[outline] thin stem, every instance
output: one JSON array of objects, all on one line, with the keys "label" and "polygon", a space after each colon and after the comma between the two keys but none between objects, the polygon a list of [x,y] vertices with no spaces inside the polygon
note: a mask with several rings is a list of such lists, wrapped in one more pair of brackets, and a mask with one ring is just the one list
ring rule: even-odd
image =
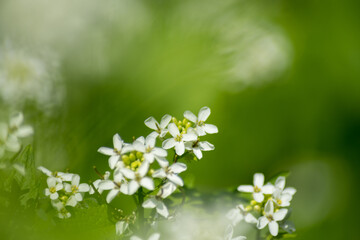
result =
[{"label": "thin stem", "polygon": [[138,196],[137,207],[139,223],[139,229],[141,232],[144,231],[144,219],[145,221],[144,214],[144,207],[143,209],[142,205],[144,201],[144,196],[142,187],[140,187],[138,191]]}]

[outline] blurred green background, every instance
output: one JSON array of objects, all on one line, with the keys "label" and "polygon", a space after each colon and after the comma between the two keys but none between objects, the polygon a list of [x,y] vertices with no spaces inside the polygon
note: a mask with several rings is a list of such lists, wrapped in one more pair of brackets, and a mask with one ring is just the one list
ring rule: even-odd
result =
[{"label": "blurred green background", "polygon": [[[204,159],[189,166],[189,174],[195,177],[195,185],[204,191],[216,191],[252,182],[254,172],[263,172],[268,178],[280,171],[291,170],[287,185],[299,189],[292,203],[293,211],[292,219],[297,227],[297,239],[357,239],[359,185],[360,131],[360,2],[355,0],[334,1],[286,0],[266,1],[205,0],[101,1],[64,1],[50,4],[39,0],[33,2],[2,0],[0,4],[0,36],[3,41],[9,39],[28,49],[50,49],[57,54],[60,63],[59,72],[66,92],[60,105],[48,115],[28,102],[23,108],[27,121],[35,126],[34,144],[36,165],[42,165],[54,170],[68,169],[81,175],[84,180],[96,180],[97,176],[92,169],[93,164],[104,172],[107,165],[106,158],[97,153],[99,146],[111,146],[113,133],[119,133],[125,141],[150,133],[142,121],[151,116],[160,119],[165,112],[179,118],[186,109],[196,112],[203,106],[209,106],[213,112],[208,121],[218,126],[219,133],[208,138],[216,147],[215,151],[204,154]],[[17,216],[11,207],[2,213],[0,232],[7,239],[20,239],[22,226],[32,223],[32,213]],[[3,113],[11,108],[0,102]]]}]

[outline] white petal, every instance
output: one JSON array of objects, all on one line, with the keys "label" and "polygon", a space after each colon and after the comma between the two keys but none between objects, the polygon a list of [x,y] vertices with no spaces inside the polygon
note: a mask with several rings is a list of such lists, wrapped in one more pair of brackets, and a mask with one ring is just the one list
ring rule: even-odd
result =
[{"label": "white petal", "polygon": [[283,190],[285,186],[285,177],[283,176],[281,176],[277,178],[275,183],[275,187],[279,189]]},{"label": "white petal", "polygon": [[197,126],[196,128],[196,132],[198,136],[205,136],[206,134],[206,133],[203,127],[201,126]]},{"label": "white petal", "polygon": [[158,202],[156,208],[157,213],[161,215],[166,218],[170,215],[169,214],[168,210],[166,206],[163,202],[159,201]]},{"label": "white petal", "polygon": [[77,201],[79,202],[83,200],[83,198],[81,194],[82,193],[76,193],[74,196]]},{"label": "white petal", "polygon": [[49,189],[47,187],[45,190],[45,196],[49,196],[51,194]]},{"label": "white petal", "polygon": [[261,188],[261,191],[265,194],[273,194],[273,193],[275,189],[275,187],[271,184],[269,183],[265,185]]},{"label": "white petal", "polygon": [[6,143],[6,147],[9,151],[13,152],[17,152],[19,151],[21,147],[21,143],[18,140],[14,135],[10,135],[7,140]]},{"label": "white petal", "polygon": [[75,173],[72,177],[71,184],[74,186],[78,186],[80,182],[80,176],[76,174]]},{"label": "white petal", "polygon": [[154,208],[156,207],[158,202],[157,200],[153,198],[149,198],[149,199],[143,202],[142,207],[145,208]]},{"label": "white petal", "polygon": [[118,195],[119,191],[115,189],[114,189],[112,190],[108,193],[108,194],[106,198],[107,203],[109,203]]},{"label": "white petal", "polygon": [[167,155],[167,151],[161,148],[157,148],[157,147],[153,149],[152,152],[153,154],[159,157],[166,157]]},{"label": "white petal", "polygon": [[180,156],[184,154],[185,150],[185,147],[184,142],[175,142],[175,148],[176,154]]},{"label": "white petal", "polygon": [[145,153],[144,156],[145,161],[146,161],[151,164],[152,163],[154,162],[155,156],[151,153]]},{"label": "white petal", "polygon": [[167,178],[171,181],[177,185],[182,186],[184,185],[184,183],[182,179],[178,175],[174,174],[170,174],[166,176],[168,177]]},{"label": "white petal", "polygon": [[154,119],[156,118],[150,117],[144,121],[145,125],[151,129],[155,130],[159,130],[157,128],[158,122]]},{"label": "white petal", "polygon": [[72,188],[70,184],[66,183],[65,182],[64,187],[65,191],[70,193],[71,191],[72,193]]},{"label": "white petal", "polygon": [[57,182],[57,180],[53,177],[48,177],[47,180],[47,184],[49,188],[51,187],[55,187]]},{"label": "white petal", "polygon": [[79,185],[79,192],[88,192],[90,189],[89,185],[85,183],[83,183]]},{"label": "white petal", "polygon": [[134,149],[132,145],[133,144],[124,144],[121,152],[123,154],[133,151],[134,151]]},{"label": "white petal", "polygon": [[184,117],[192,122],[196,123],[197,121],[197,117],[190,111],[185,111],[184,113]]},{"label": "white petal", "polygon": [[128,193],[129,195],[133,195],[139,188],[140,186],[138,182],[134,180],[133,180],[129,183],[128,188]]},{"label": "white petal", "polygon": [[247,213],[245,217],[245,222],[254,224],[257,223],[258,220],[250,213]]},{"label": "white petal", "polygon": [[114,169],[116,165],[120,158],[120,156],[118,155],[114,155],[110,157],[108,161],[110,169]]},{"label": "white petal", "polygon": [[135,141],[133,144],[133,147],[136,151],[144,153],[145,151],[145,147],[144,143],[143,143],[139,141]]},{"label": "white petal", "polygon": [[194,155],[198,158],[196,159],[202,159],[203,155],[201,150],[197,148],[194,148],[193,151]]},{"label": "white petal", "polygon": [[116,226],[116,234],[119,235],[123,234],[128,227],[129,224],[127,222],[123,221],[118,221],[115,226]]},{"label": "white petal", "polygon": [[140,180],[140,185],[145,188],[149,190],[154,190],[155,188],[154,183],[152,179],[148,177],[145,177]]},{"label": "white petal", "polygon": [[291,187],[288,187],[284,189],[283,193],[286,194],[284,193],[288,194],[293,195],[295,194],[297,190],[295,188]]},{"label": "white petal", "polygon": [[60,191],[59,190],[63,189],[63,184],[62,183],[58,183],[56,186],[56,191]]},{"label": "white petal", "polygon": [[10,127],[12,128],[16,127],[15,128],[20,126],[22,123],[24,119],[23,114],[20,112],[16,114],[11,117],[10,122]]},{"label": "white petal", "polygon": [[193,133],[186,133],[188,134],[183,134],[182,137],[183,141],[196,141],[197,139],[197,135]]},{"label": "white petal", "polygon": [[205,122],[208,118],[210,114],[211,113],[210,108],[206,107],[204,107],[200,109],[199,114],[198,120],[201,121]]},{"label": "white petal", "polygon": [[125,182],[121,184],[120,188],[120,192],[124,193],[122,194],[127,194],[128,196],[129,192],[128,184]]},{"label": "white petal", "polygon": [[115,155],[115,153],[113,149],[106,147],[100,147],[98,150],[98,152],[103,154],[106,155],[110,156]]},{"label": "white petal", "polygon": [[256,186],[260,188],[262,188],[262,187],[264,184],[264,175],[261,173],[258,173],[254,174],[254,176],[253,182],[254,186]]},{"label": "white petal", "polygon": [[118,135],[120,134],[115,134],[113,137],[113,142],[114,148],[115,148],[119,151],[121,151],[123,144],[123,142],[120,136]]},{"label": "white petal", "polygon": [[160,123],[160,128],[163,129],[167,127],[172,118],[170,115],[167,114],[163,116]]},{"label": "white petal", "polygon": [[136,236],[131,236],[130,240],[142,240],[142,239]]},{"label": "white petal", "polygon": [[74,175],[75,174],[69,173],[58,172],[57,175],[64,181],[71,181],[71,180]]},{"label": "white petal", "polygon": [[40,165],[37,169],[44,173],[46,175],[50,177],[51,175],[52,177],[52,172],[44,167],[41,166]]},{"label": "white petal", "polygon": [[225,232],[224,237],[225,240],[231,240],[233,235],[233,229],[232,225],[230,225],[226,228]]},{"label": "white petal", "polygon": [[163,169],[159,169],[155,171],[152,175],[152,177],[157,178],[165,178],[166,176],[165,170]]},{"label": "white petal", "polygon": [[273,214],[273,217],[275,221],[279,221],[283,220],[288,212],[288,209],[282,208],[284,209],[280,209]]},{"label": "white petal", "polygon": [[260,193],[255,193],[254,191],[253,196],[254,200],[259,203],[260,203],[264,200],[264,196],[263,193],[259,192]]},{"label": "white petal", "polygon": [[16,132],[16,136],[22,138],[28,137],[29,136],[33,134],[34,132],[33,128],[30,126],[23,126],[19,128]]},{"label": "white petal", "polygon": [[154,134],[150,134],[146,137],[145,144],[146,142],[146,147],[154,148],[156,144],[156,136],[155,138]]},{"label": "white petal", "polygon": [[0,123],[0,140],[5,141],[7,139],[8,131],[8,126],[4,123]]},{"label": "white petal", "polygon": [[148,173],[149,167],[150,166],[148,162],[144,161],[141,165],[137,170],[138,174],[142,177],[143,177]]},{"label": "white petal", "polygon": [[131,170],[127,168],[122,168],[124,169],[120,169],[120,171],[126,178],[131,179],[135,179],[135,173]]},{"label": "white petal", "polygon": [[264,216],[261,216],[258,220],[257,224],[257,228],[259,229],[263,229],[269,222],[268,218]]},{"label": "white petal", "polygon": [[176,136],[180,135],[179,129],[178,128],[174,123],[170,123],[168,126],[169,133],[174,137],[178,137]]},{"label": "white petal", "polygon": [[113,182],[114,181],[108,180],[104,180],[99,183],[99,187],[98,188],[103,190],[107,190],[114,189],[115,185]]},{"label": "white petal", "polygon": [[173,164],[169,167],[172,172],[178,174],[187,170],[187,168],[186,164],[178,162]]},{"label": "white petal", "polygon": [[273,221],[272,220],[269,224],[269,230],[271,234],[271,235],[275,236],[279,235],[278,234],[279,227],[277,222]]},{"label": "white petal", "polygon": [[170,138],[165,140],[164,140],[162,144],[162,147],[165,149],[169,149],[174,147],[176,142],[174,138]]},{"label": "white petal", "polygon": [[160,194],[159,194],[161,198],[166,198],[172,194],[176,189],[177,187],[174,183],[170,182],[166,182],[168,183],[165,183],[162,187],[160,191]]},{"label": "white petal", "polygon": [[274,211],[274,207],[273,202],[274,201],[268,200],[266,204],[265,203],[264,212],[268,215],[273,215]]},{"label": "white petal", "polygon": [[169,163],[166,158],[159,157],[155,157],[155,158],[161,167],[165,167],[169,165]]},{"label": "white petal", "polygon": [[155,233],[151,235],[148,240],[159,240],[160,238],[160,234],[159,233]]},{"label": "white petal", "polygon": [[254,191],[254,187],[251,185],[241,185],[236,189],[241,192],[245,192],[250,193]]},{"label": "white petal", "polygon": [[218,129],[215,125],[211,124],[205,124],[203,127],[204,131],[209,134],[213,134],[218,133]]},{"label": "white petal", "polygon": [[54,200],[58,198],[59,196],[60,195],[56,192],[54,193],[53,193],[50,195],[50,199]]},{"label": "white petal", "polygon": [[76,206],[78,202],[75,197],[76,196],[73,196],[69,197],[69,198],[66,203],[67,206],[70,206],[75,207]]},{"label": "white petal", "polygon": [[200,142],[198,143],[201,150],[204,151],[210,151],[215,149],[214,145],[206,141],[202,141],[204,142]]}]

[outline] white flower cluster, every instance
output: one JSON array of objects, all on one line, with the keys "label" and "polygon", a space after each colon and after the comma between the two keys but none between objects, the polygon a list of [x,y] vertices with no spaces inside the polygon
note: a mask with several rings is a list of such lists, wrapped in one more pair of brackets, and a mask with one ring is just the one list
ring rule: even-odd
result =
[{"label": "white flower cluster", "polygon": [[20,150],[21,146],[21,138],[24,138],[29,136],[33,134],[33,132],[34,132],[32,127],[28,125],[22,125],[23,121],[24,121],[24,117],[22,113],[18,113],[13,116],[10,119],[8,123],[0,122],[0,157],[1,159],[4,155],[6,151],[13,152],[17,152]]},{"label": "white flower cluster", "polygon": [[[96,180],[92,185],[96,188],[90,190],[91,194],[97,191],[101,194],[104,190],[108,190],[106,201],[109,203],[120,193],[127,195],[142,194],[144,200],[141,204],[143,208],[149,208],[156,209],[157,213],[165,218],[169,218],[169,212],[163,200],[171,195],[179,186],[182,187],[185,181],[178,175],[187,170],[186,164],[177,161],[186,154],[193,154],[196,159],[202,159],[202,151],[209,151],[214,149],[213,145],[206,141],[200,141],[200,137],[204,136],[207,134],[217,133],[219,129],[214,125],[205,123],[210,114],[210,109],[207,107],[202,107],[197,117],[189,111],[184,112],[184,120],[179,120],[169,115],[162,116],[160,123],[152,117],[145,120],[145,125],[154,131],[145,137],[139,137],[131,143],[125,143],[117,133],[113,137],[113,148],[105,147],[101,147],[97,150],[103,154],[109,156],[108,163],[112,173],[108,172],[100,179]],[[126,223],[121,221],[117,223],[117,232],[121,233],[126,230]],[[173,161],[171,166],[167,158],[169,155],[167,150],[174,148]],[[157,141],[162,141],[161,147],[156,145]],[[155,178],[161,179],[157,185]]]},{"label": "white flower cluster", "polygon": [[48,176],[47,181],[48,188],[45,189],[45,195],[49,197],[54,208],[57,209],[59,218],[68,218],[72,215],[66,208],[67,206],[76,207],[77,203],[82,201],[85,193],[90,191],[89,185],[85,183],[80,183],[80,176],[76,174],[59,172],[53,172],[41,166],[37,168],[46,175]]},{"label": "white flower cluster", "polygon": [[258,229],[263,229],[268,225],[271,236],[277,236],[279,231],[279,222],[283,221],[288,213],[288,209],[285,207],[289,207],[294,194],[296,193],[296,189],[291,187],[285,188],[285,177],[281,176],[276,179],[275,184],[268,183],[264,185],[264,175],[261,173],[255,173],[253,181],[253,185],[241,185],[238,187],[238,191],[248,193],[252,193],[252,197],[253,199],[247,207],[243,204],[239,204],[236,208],[229,211],[227,216],[231,221],[233,226],[236,226],[239,222],[243,220],[248,223],[256,225]]}]

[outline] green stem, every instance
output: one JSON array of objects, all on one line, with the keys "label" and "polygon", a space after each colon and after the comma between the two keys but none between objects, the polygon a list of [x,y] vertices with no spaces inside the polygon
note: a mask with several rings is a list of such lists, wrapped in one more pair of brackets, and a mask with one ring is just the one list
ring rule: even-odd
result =
[{"label": "green stem", "polygon": [[142,205],[144,201],[144,195],[142,187],[140,187],[138,191],[138,196],[137,207],[139,223],[139,231],[142,232],[144,231],[144,225],[145,221],[144,216],[144,207],[143,209]]}]

